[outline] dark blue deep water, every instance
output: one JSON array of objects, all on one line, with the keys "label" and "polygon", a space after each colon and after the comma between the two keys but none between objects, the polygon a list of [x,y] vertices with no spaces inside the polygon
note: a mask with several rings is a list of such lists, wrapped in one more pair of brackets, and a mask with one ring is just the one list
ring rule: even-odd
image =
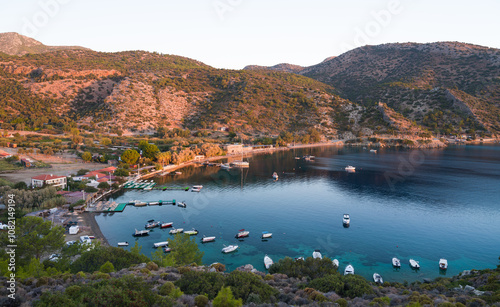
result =
[{"label": "dark blue deep water", "polygon": [[[314,249],[320,249],[323,256],[340,260],[340,271],[348,264],[353,264],[356,273],[370,279],[374,272],[381,274],[385,281],[411,281],[442,276],[437,263],[441,257],[448,259],[449,268],[445,276],[451,276],[468,269],[494,268],[499,263],[500,249],[500,146],[463,146],[431,150],[380,149],[376,154],[362,148],[326,147],[278,152],[250,157],[250,169],[224,171],[216,167],[205,166],[185,168],[182,175],[157,178],[158,186],[188,186],[201,183],[204,187],[200,193],[177,191],[127,191],[113,197],[118,203],[137,199],[147,201],[172,200],[184,201],[189,205],[184,209],[172,206],[128,207],[122,213],[102,214],[95,217],[111,246],[121,241],[129,241],[131,247],[138,240],[144,254],[151,256],[153,243],[169,239],[168,230],[154,229],[149,237],[132,238],[133,228],[142,229],[147,220],[152,219],[174,222],[174,227],[199,230],[198,241],[204,235],[217,237],[216,242],[198,245],[205,254],[203,260],[205,264],[221,261],[230,270],[248,263],[265,272],[263,258],[266,253],[275,261],[284,257],[311,256]],[[233,254],[221,254],[223,244],[238,244],[241,248]],[[233,237],[242,227],[250,232],[250,236],[241,242]],[[419,261],[422,268],[416,272],[408,266],[409,257]],[[391,260],[395,255],[402,260],[402,268],[396,271],[392,268]],[[345,229],[342,224],[343,213],[350,213],[351,226]],[[316,156],[315,162],[307,162],[293,157],[311,154]],[[265,242],[259,238],[262,231],[273,232],[273,238]],[[356,166],[356,173],[348,173],[343,169],[348,165]],[[274,171],[278,172],[280,180],[274,181],[271,176]]]}]

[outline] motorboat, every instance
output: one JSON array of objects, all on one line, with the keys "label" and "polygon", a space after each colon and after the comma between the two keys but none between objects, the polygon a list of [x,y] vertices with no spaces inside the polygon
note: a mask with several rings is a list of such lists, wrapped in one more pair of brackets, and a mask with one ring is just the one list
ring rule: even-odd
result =
[{"label": "motorboat", "polygon": [[344,275],[349,275],[349,274],[353,275],[354,274],[354,270],[353,266],[349,264],[350,265],[347,265],[344,271]]},{"label": "motorboat", "polygon": [[345,167],[345,171],[350,172],[355,172],[355,167],[350,165],[349,165]]},{"label": "motorboat", "polygon": [[143,190],[152,190],[152,187],[150,186],[143,188]]},{"label": "motorboat", "polygon": [[439,261],[439,268],[442,270],[446,270],[448,266],[448,261],[446,259],[442,258]]},{"label": "motorboat", "polygon": [[203,185],[193,185],[192,189],[196,189],[201,190],[203,187]]},{"label": "motorboat", "polygon": [[135,229],[135,233],[133,233],[133,236],[145,236],[149,235],[149,231],[151,230],[139,230]]},{"label": "motorboat", "polygon": [[167,246],[170,243],[167,241],[164,241],[160,242],[154,243],[154,246],[155,248]]},{"label": "motorboat", "polygon": [[202,239],[202,243],[213,242],[214,242],[216,238],[215,236],[205,237],[205,235]]},{"label": "motorboat", "polygon": [[176,234],[181,233],[185,230],[182,228],[174,228],[168,232],[171,234]]},{"label": "motorboat", "polygon": [[303,159],[307,161],[310,161],[315,159],[315,156],[311,155],[307,155],[303,156]]},{"label": "motorboat", "polygon": [[248,168],[249,166],[249,162],[247,161],[234,161],[230,164],[234,167],[244,168]]},{"label": "motorboat", "polygon": [[298,260],[305,261],[305,258],[303,257],[298,257],[294,259],[296,260],[294,261],[300,261]]},{"label": "motorboat", "polygon": [[393,267],[398,268],[402,267],[401,266],[401,264],[400,259],[399,259],[395,257],[392,258],[392,263]]},{"label": "motorboat", "polygon": [[350,225],[350,218],[349,214],[344,214],[343,217],[343,225],[347,227]]},{"label": "motorboat", "polygon": [[312,255],[314,259],[322,259],[322,254],[321,256],[320,250],[315,250]]},{"label": "motorboat", "polygon": [[338,268],[339,266],[339,260],[338,259],[334,259],[332,262],[334,266]]},{"label": "motorboat", "polygon": [[159,205],[159,202],[149,202],[148,205],[151,206],[155,205]]},{"label": "motorboat", "polygon": [[249,235],[249,231],[247,231],[244,229],[240,229],[238,234],[234,237],[238,238],[242,238],[250,236]]},{"label": "motorboat", "polygon": [[266,270],[267,268],[268,270],[273,263],[273,260],[266,254],[264,258],[264,262]]},{"label": "motorboat", "polygon": [[120,246],[127,246],[130,244],[127,242],[118,242],[117,245]]},{"label": "motorboat", "polygon": [[236,251],[238,249],[238,245],[230,245],[228,246],[224,246],[226,247],[222,248],[222,253],[228,253]]},{"label": "motorboat", "polygon": [[197,235],[198,233],[198,231],[197,230],[193,228],[193,229],[188,231],[184,231],[185,234],[192,235]]},{"label": "motorboat", "polygon": [[145,228],[147,229],[156,228],[154,227],[159,227],[161,223],[162,222],[159,221],[155,222],[150,222],[145,225]]},{"label": "motorboat", "polygon": [[417,263],[419,262],[413,259],[411,259],[409,260],[410,266],[414,269],[419,269],[420,267],[419,263]]},{"label": "motorboat", "polygon": [[177,204],[179,207],[186,208],[187,204],[184,202],[178,202]]},{"label": "motorboat", "polygon": [[232,168],[229,163],[225,163],[220,165],[221,169],[228,170]]},{"label": "motorboat", "polygon": [[171,252],[172,249],[168,247],[165,247],[164,250],[164,252],[168,252],[166,253]]},{"label": "motorboat", "polygon": [[370,149],[370,153],[377,153],[377,150],[375,149]]},{"label": "motorboat", "polygon": [[272,176],[274,180],[278,180],[279,177],[277,173],[275,171]]},{"label": "motorboat", "polygon": [[199,188],[194,188],[194,186],[191,190],[191,192],[199,192],[202,190]]},{"label": "motorboat", "polygon": [[383,282],[383,280],[380,274],[376,273],[374,273],[373,276],[374,282],[377,283],[382,284]]},{"label": "motorboat", "polygon": [[176,171],[175,174],[178,175],[182,174],[182,172],[178,171]]},{"label": "motorboat", "polygon": [[272,233],[268,232],[269,231],[265,231],[261,233],[263,234],[262,235],[261,238],[264,239],[270,238],[272,237]]},{"label": "motorboat", "polygon": [[138,200],[133,200],[128,203],[137,207],[139,207],[146,206],[147,204],[146,202]]},{"label": "motorboat", "polygon": [[160,228],[168,228],[173,226],[173,222],[164,222],[166,223],[162,223],[160,226]]}]

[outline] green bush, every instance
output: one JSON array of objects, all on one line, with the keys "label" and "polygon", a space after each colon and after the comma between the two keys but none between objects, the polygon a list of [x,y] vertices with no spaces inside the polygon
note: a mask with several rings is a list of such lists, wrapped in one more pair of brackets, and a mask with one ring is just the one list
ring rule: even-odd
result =
[{"label": "green bush", "polygon": [[155,263],[151,261],[149,263],[148,261],[146,268],[151,271],[155,271],[158,270],[158,265]]},{"label": "green bush", "polygon": [[175,285],[179,287],[184,293],[189,294],[205,294],[210,299],[214,299],[219,291],[225,283],[225,279],[223,275],[213,272],[202,272],[190,271],[183,274],[181,278],[175,282]]},{"label": "green bush", "polygon": [[163,296],[168,296],[174,290],[175,286],[173,283],[168,281],[161,286],[160,287],[158,291],[159,294]]},{"label": "green bush", "polygon": [[278,291],[267,284],[263,282],[262,278],[259,276],[248,272],[234,271],[226,276],[226,286],[230,286],[235,297],[242,299],[243,301],[247,301],[248,298],[251,293],[258,294],[263,302],[271,302],[271,297],[278,295],[279,293]]},{"label": "green bush", "polygon": [[240,299],[236,299],[234,298],[230,287],[223,287],[213,301],[213,306],[216,307],[237,307],[242,306],[242,300]]},{"label": "green bush", "polygon": [[105,273],[110,273],[115,271],[113,264],[109,261],[108,261],[102,265],[99,270],[100,272]]},{"label": "green bush", "polygon": [[197,295],[195,298],[195,305],[199,307],[206,307],[204,306],[208,305],[209,301],[208,297],[207,297],[204,295]]},{"label": "green bush", "polygon": [[344,283],[342,279],[342,276],[338,273],[334,274],[331,274],[324,277],[319,278],[315,279],[308,283],[308,287],[310,287],[325,293],[328,292],[333,291],[337,293],[341,293],[343,291],[344,287]]},{"label": "green bush", "polygon": [[85,252],[76,260],[70,265],[71,272],[75,273],[80,271],[85,272],[93,272],[99,270],[102,265],[108,261],[113,264],[114,268],[118,271],[125,268],[142,263],[146,263],[151,260],[146,256],[141,254],[135,254],[120,248],[100,246]]},{"label": "green bush", "polygon": [[304,261],[297,261],[289,257],[281,259],[276,263],[269,269],[269,273],[272,274],[278,273],[285,274],[290,277],[300,278],[304,277],[308,277],[312,279],[319,278],[331,274],[335,273],[337,270],[329,258],[318,259],[314,259],[311,257],[306,258]]}]

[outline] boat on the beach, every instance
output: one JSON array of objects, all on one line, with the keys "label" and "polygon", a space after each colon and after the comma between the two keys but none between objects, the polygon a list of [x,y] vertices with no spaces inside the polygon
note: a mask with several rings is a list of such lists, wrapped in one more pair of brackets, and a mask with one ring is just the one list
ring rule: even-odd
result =
[{"label": "boat on the beach", "polygon": [[272,233],[268,232],[269,231],[265,231],[261,233],[263,234],[262,235],[261,238],[264,239],[270,238],[272,237]]},{"label": "boat on the beach", "polygon": [[224,248],[222,248],[222,253],[228,253],[236,251],[238,249],[238,245],[230,245],[228,246],[224,246]]},{"label": "boat on the beach", "polygon": [[322,254],[321,256],[320,250],[315,250],[312,254],[313,258],[316,259],[322,259]]},{"label": "boat on the beach", "polygon": [[353,275],[354,274],[354,270],[353,266],[349,264],[350,265],[347,265],[344,271],[344,275],[349,275],[349,274]]},{"label": "boat on the beach", "polygon": [[400,259],[399,259],[395,257],[392,258],[392,263],[393,267],[398,268],[402,267],[401,266],[401,264]]},{"label": "boat on the beach", "polygon": [[127,242],[118,242],[117,245],[120,246],[127,246],[130,244]]},{"label": "boat on the beach", "polygon": [[442,270],[446,270],[448,266],[448,261],[446,259],[442,258],[439,261],[439,268]]},{"label": "boat on the beach", "polygon": [[274,180],[278,180],[279,177],[277,173],[275,171],[272,176]]},{"label": "boat on the beach", "polygon": [[266,270],[267,268],[268,270],[273,263],[273,260],[266,254],[264,258],[264,262]]},{"label": "boat on the beach", "polygon": [[181,233],[185,230],[182,228],[174,228],[168,232],[171,234],[176,234]]},{"label": "boat on the beach", "polygon": [[343,226],[345,227],[349,227],[350,223],[350,218],[349,214],[344,214],[343,217]]},{"label": "boat on the beach", "polygon": [[411,259],[409,260],[410,266],[414,269],[419,269],[420,267],[419,263],[417,263],[419,262],[413,259]]},{"label": "boat on the beach", "polygon": [[198,233],[198,231],[197,230],[193,228],[193,229],[188,231],[184,231],[185,234],[192,235],[197,235]]},{"label": "boat on the beach", "polygon": [[375,274],[374,272],[373,277],[375,283],[383,284],[383,280],[380,274],[376,273]]},{"label": "boat on the beach", "polygon": [[334,266],[336,266],[338,269],[339,265],[339,260],[338,259],[334,259],[332,262]]},{"label": "boat on the beach", "polygon": [[240,229],[238,234],[234,237],[238,238],[242,238],[250,236],[249,235],[249,231],[247,231],[244,229]]},{"label": "boat on the beach", "polygon": [[154,246],[155,248],[167,246],[170,243],[167,241],[164,241],[160,242],[154,243]]},{"label": "boat on the beach", "polygon": [[345,167],[345,171],[350,172],[355,172],[355,167],[350,165],[349,165]]},{"label": "boat on the beach", "polygon": [[216,237],[214,236],[206,237],[205,235],[202,239],[202,243],[213,242],[215,241]]},{"label": "boat on the beach", "polygon": [[160,221],[155,221],[157,222],[148,222],[145,226],[146,229],[149,229],[159,227],[161,223]]},{"label": "boat on the beach", "polygon": [[135,233],[133,233],[133,236],[145,236],[149,235],[149,231],[151,230],[139,230],[135,229]]},{"label": "boat on the beach", "polygon": [[173,226],[173,222],[165,222],[167,223],[162,223],[160,226],[160,228],[168,228]]}]

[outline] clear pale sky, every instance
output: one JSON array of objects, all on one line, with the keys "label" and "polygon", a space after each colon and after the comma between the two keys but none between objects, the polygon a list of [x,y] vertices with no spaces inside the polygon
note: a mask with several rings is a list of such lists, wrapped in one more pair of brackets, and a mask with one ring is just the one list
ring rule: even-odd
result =
[{"label": "clear pale sky", "polygon": [[417,42],[456,41],[500,48],[500,0],[455,1],[423,0],[304,0],[152,0],[137,1],[85,0],[0,0],[0,32],[15,32],[32,37],[47,45],[77,45],[108,52],[131,50],[142,50],[186,56],[218,68],[240,69],[249,64],[266,65],[289,63],[306,66],[316,64],[327,58],[360,46],[399,42]]}]

